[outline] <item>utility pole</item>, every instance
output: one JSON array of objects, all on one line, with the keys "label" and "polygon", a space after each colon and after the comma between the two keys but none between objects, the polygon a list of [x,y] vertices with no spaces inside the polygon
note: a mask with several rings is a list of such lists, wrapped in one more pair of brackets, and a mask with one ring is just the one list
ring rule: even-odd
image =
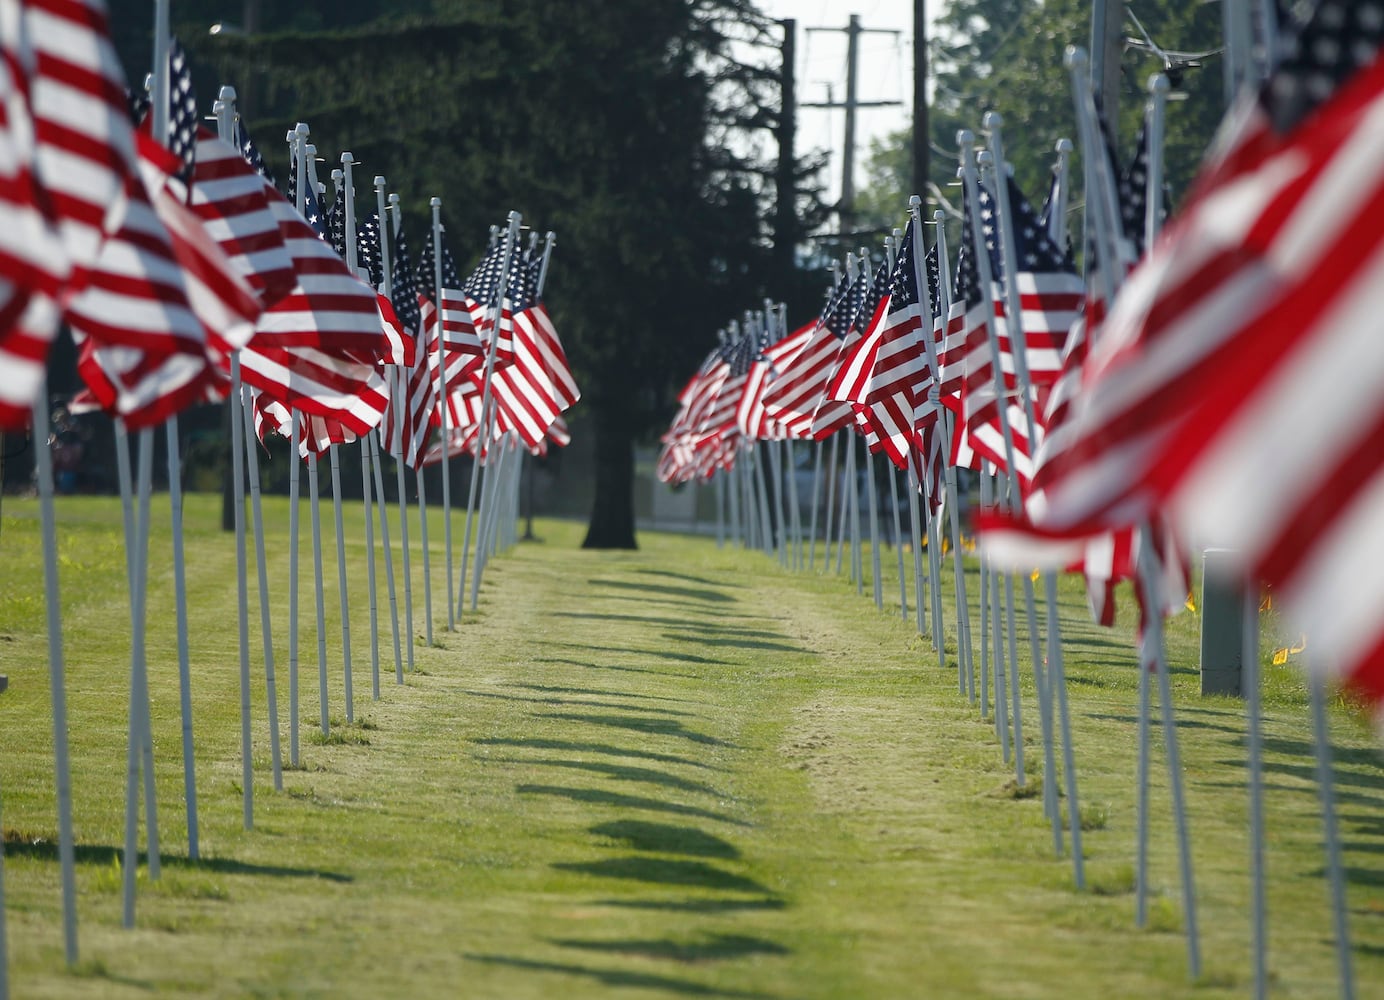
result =
[{"label": "utility pole", "polygon": [[1123,49],[1122,38],[1126,0],[1094,0],[1092,16],[1091,53],[1090,69],[1092,90],[1100,102],[1099,109],[1107,136],[1113,137],[1118,126],[1119,110],[1120,67]]},{"label": "utility pole", "polygon": [[789,18],[780,21],[784,34],[781,52],[781,108],[776,129],[778,160],[775,180],[776,192],[774,259],[780,287],[787,287],[786,283],[793,270],[798,234],[796,206],[796,178],[795,155],[796,123],[795,56],[796,20]]},{"label": "utility pole", "polygon": [[844,32],[848,36],[846,100],[842,103],[833,102],[803,103],[804,108],[845,108],[846,114],[841,197],[837,207],[840,231],[844,235],[852,232],[854,221],[854,166],[856,111],[860,108],[871,107],[900,106],[902,101],[859,101],[857,95],[858,38],[863,33],[891,34],[897,37],[902,33],[891,29],[870,29],[861,27],[859,15],[851,14],[847,28],[809,27],[808,32],[821,31]]},{"label": "utility pole", "polygon": [[926,206],[928,196],[927,187],[929,176],[929,142],[928,109],[926,88],[927,70],[927,41],[925,0],[914,0],[914,44],[912,174],[912,192],[922,197]]}]

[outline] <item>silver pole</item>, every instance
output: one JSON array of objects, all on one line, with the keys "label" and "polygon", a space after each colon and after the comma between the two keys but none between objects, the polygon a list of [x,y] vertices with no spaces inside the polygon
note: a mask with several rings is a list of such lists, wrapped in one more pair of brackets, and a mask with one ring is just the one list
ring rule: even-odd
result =
[{"label": "silver pole", "polygon": [[820,440],[815,442],[815,454],[811,496],[810,501],[811,506],[809,536],[808,568],[815,571],[815,555],[818,507],[819,503],[824,443]]},{"label": "silver pole", "polygon": [[309,500],[313,541],[314,571],[319,692],[320,728],[324,738],[330,734],[327,662],[324,581],[321,536],[320,496],[318,468],[319,457],[314,450],[308,457]]},{"label": "silver pole", "polygon": [[43,542],[46,621],[49,653],[48,661],[52,710],[55,786],[59,833],[59,855],[61,875],[65,959],[69,969],[78,962],[78,953],[74,840],[72,820],[70,762],[65,686],[52,459],[50,447],[50,427],[46,381],[41,380],[32,413]]},{"label": "silver pole", "polygon": [[[396,682],[402,684],[402,656],[400,623],[393,563],[392,546],[387,515],[388,506],[383,487],[383,472],[378,440],[373,434],[370,438],[370,460],[373,471],[375,491],[379,499],[377,504],[381,539],[384,553],[385,572],[391,616]],[[378,686],[374,694],[378,699]]]},{"label": "silver pole", "polygon": [[[430,200],[432,219],[434,278],[436,301],[435,325],[437,341],[437,361],[439,372],[441,411],[441,437],[443,444],[441,463],[445,558],[447,586],[448,631],[454,631],[456,626],[454,606],[453,551],[451,524],[449,444],[448,408],[449,390],[445,361],[444,346],[441,203],[440,197],[433,196]],[[429,601],[429,615],[431,618],[431,605]]]},{"label": "silver pole", "polygon": [[367,432],[360,440],[364,522],[367,557],[367,582],[371,644],[371,666],[372,700],[378,701],[380,697],[380,664],[378,634],[378,613],[374,526],[374,505],[372,497],[372,475],[371,442],[374,432]]},{"label": "silver pole", "polygon": [[866,445],[863,449],[867,488],[867,500],[870,510],[870,526],[869,531],[872,561],[872,595],[878,611],[883,612],[882,568],[879,547],[879,509],[878,486],[875,480],[876,465],[875,458]]},{"label": "silver pole", "polygon": [[[431,585],[430,552],[428,533],[427,503],[425,469],[420,467],[416,472],[416,480],[418,495],[418,505],[420,520],[420,541],[422,549],[425,615],[425,640],[428,647],[434,647]],[[446,444],[445,438],[442,444],[445,450]]]},{"label": "silver pole", "polygon": [[352,676],[352,665],[350,640],[348,581],[345,554],[345,545],[338,450],[337,444],[329,447],[330,468],[333,494],[333,505],[339,580],[339,600],[343,645],[345,720],[348,724],[354,722]]},{"label": "silver pole", "polygon": [[237,603],[240,676],[243,824],[246,830],[253,829],[253,779],[248,612],[247,557],[245,533],[244,494],[245,483],[244,462],[245,448],[243,402],[239,352],[234,350],[231,355],[232,387],[230,393],[232,411],[231,415],[234,492],[234,518],[236,538],[237,576]]},{"label": "silver pole", "polygon": [[1263,746],[1260,685],[1258,588],[1256,579],[1246,578],[1242,618],[1242,682],[1247,720],[1248,822],[1251,884],[1251,945],[1253,976],[1253,995],[1260,1000],[1268,995],[1267,947],[1267,913],[1264,856],[1263,778]]},{"label": "silver pole", "polygon": [[[1161,608],[1155,607],[1154,613],[1147,616],[1146,628],[1151,637],[1151,647],[1158,657],[1156,666],[1170,788],[1172,796],[1180,862],[1188,956],[1189,977],[1195,980],[1200,974],[1200,953],[1190,841],[1184,797],[1181,765],[1168,671],[1163,652],[1163,624]],[[1147,523],[1142,527],[1138,566],[1148,598],[1157,604],[1160,590],[1150,527]]]},{"label": "silver pole", "polygon": [[[496,358],[504,299],[508,291],[508,283],[512,256],[517,245],[521,217],[518,212],[510,211],[502,258],[501,277],[497,284],[495,300],[491,305],[492,335],[487,354],[483,377],[481,419],[477,450],[477,464],[483,464],[481,456],[490,443],[494,404],[492,393],[492,382]],[[471,607],[473,611],[477,609],[480,580],[483,570],[483,554],[478,543],[475,565],[471,581]],[[473,477],[480,470],[473,467]]]},{"label": "silver pole", "polygon": [[724,475],[713,471],[714,490],[716,510],[716,540],[717,548],[723,548],[725,543],[725,519],[724,515],[725,495],[725,488]]},{"label": "silver pole", "polygon": [[1352,956],[1348,923],[1346,889],[1343,872],[1341,849],[1334,798],[1331,742],[1325,709],[1322,679],[1315,671],[1308,670],[1308,682],[1313,726],[1316,770],[1323,815],[1323,827],[1327,869],[1332,909],[1332,918],[1340,984],[1340,996],[1346,1000],[1353,1000],[1355,995]]},{"label": "silver pole", "polygon": [[261,487],[253,417],[248,393],[242,384],[242,412],[244,419],[247,466],[249,478],[258,578],[262,640],[267,689],[267,699],[274,790],[282,791],[282,767],[272,635],[270,601],[261,499]]},{"label": "silver pole", "polygon": [[290,763],[295,768],[301,766],[299,741],[299,553],[300,477],[301,458],[299,453],[300,425],[296,415],[292,415],[290,445],[289,524],[289,576],[288,621],[289,625],[290,743]]},{"label": "silver pole", "polygon": [[180,443],[177,418],[173,415],[166,423],[168,477],[172,523],[173,565],[175,590],[181,726],[189,860],[199,859],[199,834],[193,734],[185,563],[183,538]]},{"label": "silver pole", "polygon": [[[409,507],[407,499],[403,441],[403,412],[395,422],[394,452],[396,459],[397,497],[399,509],[402,580],[403,584],[405,613],[404,644],[407,650],[407,665],[410,672],[414,669],[414,634],[412,598],[411,552],[408,533]],[[397,396],[403,406],[407,406],[408,392],[408,373],[401,365],[396,372],[395,381]],[[396,236],[402,225],[402,215],[397,194],[391,194],[389,201],[394,214]],[[404,683],[402,674],[396,664],[396,683],[400,685]]]}]

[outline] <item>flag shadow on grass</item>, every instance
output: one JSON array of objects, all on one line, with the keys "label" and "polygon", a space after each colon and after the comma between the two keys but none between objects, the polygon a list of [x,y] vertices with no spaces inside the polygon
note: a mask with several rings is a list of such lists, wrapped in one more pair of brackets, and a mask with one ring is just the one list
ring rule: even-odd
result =
[{"label": "flag shadow on grass", "polygon": [[588,831],[595,836],[618,842],[633,850],[735,860],[740,857],[740,850],[724,839],[693,827],[633,820],[618,820],[592,825]]},{"label": "flag shadow on grass", "polygon": [[775,942],[763,938],[730,934],[713,934],[695,941],[633,939],[602,941],[566,938],[548,939],[549,943],[563,947],[592,951],[625,954],[654,959],[665,959],[688,963],[742,958],[761,955],[784,956],[791,954],[791,950]]},{"label": "flag shadow on grass", "polygon": [[649,768],[600,762],[547,758],[530,760],[517,758],[490,758],[498,762],[584,771],[618,780],[641,783],[721,798],[720,793],[707,784],[682,778]]},{"label": "flag shadow on grass", "polygon": [[750,1000],[771,1000],[772,994],[718,989],[688,980],[655,974],[613,969],[598,969],[570,963],[551,962],[507,956],[464,953],[464,957],[471,961],[508,966],[524,970],[552,972],[593,978],[603,986],[639,988],[649,990],[660,990],[692,996],[720,997]]},{"label": "flag shadow on grass", "polygon": [[744,589],[744,584],[730,583],[721,580],[709,579],[683,573],[654,568],[638,568],[633,571],[637,574],[670,578],[690,583],[700,584],[709,586],[739,589]]},{"label": "flag shadow on grass", "polygon": [[588,862],[553,862],[551,868],[600,877],[632,880],[656,885],[740,892],[762,896],[769,895],[769,890],[754,879],[728,872],[700,860],[677,860],[637,855],[609,858]]},{"label": "flag shadow on grass", "polygon": [[[211,858],[191,859],[185,856],[160,851],[159,858],[162,865],[219,874],[320,879],[340,883],[351,883],[355,878],[350,875],[323,869],[254,864],[229,858]],[[57,837],[33,837],[7,829],[4,834],[4,855],[9,858],[23,857],[56,862],[58,858]],[[77,863],[110,866],[123,856],[123,848],[107,845],[77,844],[74,849],[74,858]],[[140,852],[139,857],[141,863],[147,863],[147,854]]]},{"label": "flag shadow on grass", "polygon": [[734,826],[745,827],[749,825],[743,821],[727,815],[703,808],[665,801],[658,799],[594,789],[571,788],[563,786],[532,784],[519,784],[515,790],[521,794],[544,795],[563,798],[579,803],[653,812],[706,819]]},{"label": "flag shadow on grass", "polygon": [[699,768],[706,770],[721,770],[714,765],[672,754],[622,747],[609,744],[530,737],[520,738],[508,737],[473,738],[474,743],[481,745],[502,746],[596,754],[631,758]]},{"label": "flag shadow on grass", "polygon": [[669,696],[645,694],[635,694],[625,691],[603,689],[568,687],[527,682],[506,682],[501,686],[558,694],[581,694],[599,697],[603,696],[624,698],[642,701],[661,701],[694,704],[694,700]]},{"label": "flag shadow on grass", "polygon": [[717,614],[717,620],[709,623],[695,622],[680,618],[613,613],[594,613],[553,611],[548,616],[583,620],[637,622],[696,631],[729,634],[750,638],[787,640],[788,636],[780,632],[773,632],[723,624],[725,617],[737,617],[753,620],[758,616],[726,616]]},{"label": "flag shadow on grass", "polygon": [[647,717],[566,712],[535,713],[535,718],[587,724],[627,730],[641,733],[678,738],[702,745],[738,750],[736,744],[690,729],[675,720]]},{"label": "flag shadow on grass", "polygon": [[[692,674],[673,673],[645,668],[583,662],[565,658],[541,658],[536,658],[533,662],[572,666],[594,670],[608,670],[629,673],[654,674],[660,676],[695,680],[700,678]],[[568,645],[566,644],[552,644],[556,645]]]},{"label": "flag shadow on grass", "polygon": [[[752,649],[783,653],[802,654],[809,652],[801,647],[780,643],[736,636],[723,637],[697,636],[688,636],[671,633],[663,633],[663,638],[679,642],[698,644],[704,646]],[[717,628],[717,632],[723,631]]]},{"label": "flag shadow on grass", "polygon": [[549,643],[564,648],[577,649],[666,660],[677,662],[707,665],[729,665],[727,661],[688,653],[681,653],[664,650],[651,650],[572,643]]},{"label": "flag shadow on grass", "polygon": [[572,698],[515,695],[469,689],[463,691],[462,695],[522,703],[555,706],[567,705],[618,710],[634,710],[659,713],[688,718],[696,717],[693,713],[655,706],[632,705],[627,703],[596,701]]},{"label": "flag shadow on grass", "polygon": [[587,581],[588,585],[638,591],[642,595],[651,593],[673,598],[705,602],[726,603],[736,603],[736,598],[716,590],[706,588],[686,587],[602,578],[594,578]]}]

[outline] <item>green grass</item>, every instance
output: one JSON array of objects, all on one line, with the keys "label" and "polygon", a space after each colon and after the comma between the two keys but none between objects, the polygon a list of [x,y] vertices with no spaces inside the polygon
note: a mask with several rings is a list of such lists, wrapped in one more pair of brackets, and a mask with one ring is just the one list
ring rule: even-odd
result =
[{"label": "green grass", "polygon": [[[149,614],[152,711],[164,868],[156,882],[140,863],[137,928],[119,927],[129,623],[118,503],[68,498],[58,504],[83,960],[73,972],[63,967],[41,569],[35,504],[6,498],[0,543],[0,669],[11,681],[0,701],[0,782],[11,985],[14,997],[254,996],[681,997],[1224,997],[1244,995],[1250,979],[1243,711],[1238,701],[1197,696],[1195,616],[1173,619],[1168,633],[1194,847],[1205,968],[1197,984],[1186,975],[1182,909],[1161,736],[1155,735],[1150,928],[1134,928],[1134,670],[1128,611],[1114,632],[1090,626],[1074,580],[1062,595],[1089,892],[1074,891],[1070,859],[1055,857],[1040,797],[1015,787],[991,726],[957,691],[956,676],[896,613],[882,615],[842,577],[786,572],[759,553],[717,548],[710,540],[643,534],[639,553],[582,552],[579,525],[541,522],[541,537],[490,564],[478,613],[447,633],[440,515],[431,526],[436,649],[416,644],[417,670],[396,686],[387,627],[381,644],[382,700],[372,703],[360,509],[347,507],[356,723],[345,719],[336,594],[326,598],[332,735],[320,736],[310,547],[304,544],[301,666],[302,764],[273,792],[256,602],[251,573],[255,829],[242,830],[233,541],[217,529],[219,498],[193,495],[187,501],[195,726],[203,860],[187,861],[166,500],[156,497]],[[1336,984],[1305,695],[1295,666],[1265,668],[1270,966],[1276,996],[1335,996]],[[1370,729],[1339,700],[1331,714],[1357,979],[1363,996],[1384,981],[1384,770]],[[267,499],[280,717],[287,755],[286,503]],[[1043,775],[1035,700],[1025,682],[1025,747],[1031,793]],[[415,520],[415,637],[424,633]],[[336,587],[330,517],[326,518],[326,581]]]}]

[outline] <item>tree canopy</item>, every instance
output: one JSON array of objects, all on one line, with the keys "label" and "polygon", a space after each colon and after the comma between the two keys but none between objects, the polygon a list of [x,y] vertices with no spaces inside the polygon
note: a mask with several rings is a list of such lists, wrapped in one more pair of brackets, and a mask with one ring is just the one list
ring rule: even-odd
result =
[{"label": "tree canopy", "polygon": [[[955,0],[944,9],[929,49],[935,95],[930,109],[931,181],[954,204],[958,204],[954,187],[957,130],[964,127],[979,133],[984,112],[995,109],[1004,117],[1007,153],[1021,187],[1038,203],[1046,193],[1056,139],[1076,139],[1070,79],[1062,61],[1067,44],[1089,45],[1091,4],[1086,0]],[[1165,145],[1166,175],[1175,198],[1192,179],[1224,109],[1220,63],[1212,56],[1205,66],[1175,66],[1170,76],[1179,99],[1169,104]],[[1159,49],[1191,51],[1216,48],[1220,38],[1219,12],[1211,6],[1162,0],[1138,0],[1127,5]],[[910,193],[910,132],[904,131],[872,144],[867,166],[868,185],[859,202],[875,225],[897,225]],[[1130,157],[1147,95],[1146,81],[1151,74],[1165,68],[1165,62],[1148,49],[1138,25],[1131,19],[1126,25],[1117,131],[1120,156]],[[1071,162],[1079,170],[1078,155]]]},{"label": "tree canopy", "polygon": [[[252,133],[273,167],[284,170],[283,134],[299,120],[309,121],[321,156],[350,148],[365,178],[380,172],[401,196],[412,241],[419,242],[432,195],[441,196],[451,250],[463,266],[483,250],[487,229],[517,208],[533,226],[558,233],[548,303],[584,391],[574,428],[597,435],[597,493],[588,544],[633,546],[632,443],[667,419],[674,394],[728,319],[767,296],[783,297],[771,280],[773,166],[746,137],[778,122],[778,30],[745,0],[576,0],[562,5],[530,0],[410,0],[378,18],[364,2],[263,4],[254,33],[206,33],[210,23],[243,15],[239,5],[193,0],[178,6],[176,23],[208,90],[225,81],[236,85]],[[124,46],[139,59],[138,42],[129,32]]]}]

